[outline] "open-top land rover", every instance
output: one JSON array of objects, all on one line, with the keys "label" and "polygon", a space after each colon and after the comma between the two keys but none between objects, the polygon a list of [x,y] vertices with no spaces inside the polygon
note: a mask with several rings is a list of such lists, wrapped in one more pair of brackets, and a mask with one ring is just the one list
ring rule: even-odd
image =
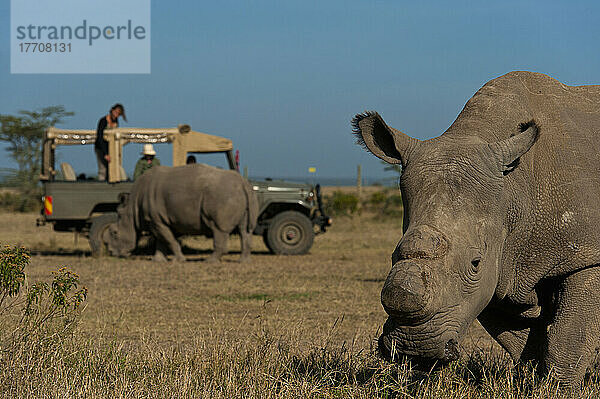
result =
[{"label": "open-top land rover", "polygon": [[[122,165],[123,147],[130,143],[171,143],[173,151],[173,167],[184,165],[188,154],[220,153],[225,156],[230,169],[239,170],[233,154],[233,145],[230,139],[193,131],[187,124],[175,128],[154,129],[140,128],[118,128],[105,130],[104,136],[109,145],[110,161],[108,171],[108,181],[102,181],[76,174],[70,164],[62,161],[59,172],[55,167],[55,152],[57,147],[63,145],[93,145],[95,138],[95,130],[68,130],[51,127],[45,132],[42,147],[42,167],[40,179],[43,186],[43,207],[37,225],[51,223],[54,230],[82,234],[88,238],[93,256],[102,256],[106,254],[107,235],[111,224],[117,221],[116,209],[119,204],[119,195],[130,191],[134,182],[127,177]],[[311,248],[315,234],[325,232],[332,220],[323,213],[319,186],[268,179],[263,181],[250,180],[259,202],[259,218],[254,234],[261,235],[270,251],[276,254],[305,254]]]}]

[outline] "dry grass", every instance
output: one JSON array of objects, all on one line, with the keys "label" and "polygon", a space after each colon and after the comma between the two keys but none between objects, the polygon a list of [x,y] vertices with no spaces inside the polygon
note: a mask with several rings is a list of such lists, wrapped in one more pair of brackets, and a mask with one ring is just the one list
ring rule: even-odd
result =
[{"label": "dry grass", "polygon": [[[202,238],[185,238],[188,261],[184,264],[156,264],[143,257],[131,259],[92,259],[84,239],[74,246],[72,234],[52,232],[48,227],[36,227],[34,214],[0,214],[0,242],[29,246],[35,253],[28,271],[30,280],[48,280],[51,271],[65,265],[79,274],[82,282],[89,289],[87,304],[73,337],[45,343],[43,348],[27,346],[0,363],[0,394],[4,397],[285,397],[458,397],[473,398],[560,397],[551,382],[533,384],[532,369],[515,370],[504,354],[476,323],[464,343],[468,356],[461,362],[425,376],[420,372],[410,371],[408,364],[387,364],[374,355],[375,340],[386,317],[379,300],[380,290],[390,266],[390,255],[401,233],[399,220],[375,220],[368,216],[338,219],[327,234],[317,237],[310,255],[295,257],[271,256],[259,238],[255,237],[252,261],[238,264],[239,244],[235,238],[230,241],[231,252],[220,265],[205,265],[212,242]],[[593,397],[598,393],[596,382],[590,382],[586,392]]]},{"label": "dry grass", "polygon": [[144,257],[126,260],[113,258],[95,259],[89,257],[87,242],[82,238],[76,247],[71,233],[53,233],[48,227],[36,228],[34,215],[4,214],[0,216],[0,242],[24,245],[43,255],[34,255],[28,273],[30,280],[46,279],[51,271],[65,264],[81,275],[81,282],[89,288],[89,301],[80,327],[88,334],[100,335],[136,343],[143,334],[166,344],[191,341],[199,332],[219,334],[223,331],[234,331],[242,335],[250,333],[263,323],[272,323],[275,330],[291,328],[299,329],[306,342],[312,342],[312,332],[323,329],[343,317],[344,321],[335,331],[337,342],[373,339],[386,317],[379,303],[379,291],[389,269],[390,248],[394,247],[401,230],[400,223],[388,225],[372,222],[367,218],[339,218],[328,233],[316,237],[314,246],[309,255],[294,257],[269,255],[260,237],[254,237],[252,260],[244,264],[239,264],[239,243],[235,236],[230,241],[231,254],[225,256],[222,264],[203,264],[212,245],[211,241],[203,238],[185,238],[188,261],[184,264],[157,264]]}]

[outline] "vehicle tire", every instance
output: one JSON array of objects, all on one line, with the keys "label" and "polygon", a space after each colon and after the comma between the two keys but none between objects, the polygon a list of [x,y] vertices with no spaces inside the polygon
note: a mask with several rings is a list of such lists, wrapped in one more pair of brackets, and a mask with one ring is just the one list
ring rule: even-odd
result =
[{"label": "vehicle tire", "polygon": [[267,247],[275,254],[290,255],[306,254],[312,246],[314,238],[314,233],[312,223],[304,214],[296,211],[286,211],[275,216],[271,221],[266,234],[266,239]]},{"label": "vehicle tire", "polygon": [[89,233],[89,240],[92,256],[97,258],[109,255],[108,254],[108,235],[110,224],[117,224],[118,217],[116,213],[108,213],[103,215],[93,218]]},{"label": "vehicle tire", "polygon": [[268,235],[268,230],[265,230],[262,235],[263,241],[268,250],[272,253],[274,253],[274,252],[270,245]]}]

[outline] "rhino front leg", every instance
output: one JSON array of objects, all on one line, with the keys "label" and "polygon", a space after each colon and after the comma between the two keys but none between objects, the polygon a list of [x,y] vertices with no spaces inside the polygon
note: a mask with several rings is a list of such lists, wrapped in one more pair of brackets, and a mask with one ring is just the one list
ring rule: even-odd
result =
[{"label": "rhino front leg", "polygon": [[540,359],[547,324],[539,319],[528,319],[521,317],[522,311],[522,307],[504,303],[497,305],[490,305],[477,317],[481,324],[492,337],[508,352],[515,362],[524,362],[532,360],[536,361]]},{"label": "rhino front leg", "polygon": [[566,277],[559,286],[556,302],[556,312],[548,330],[543,364],[545,372],[552,372],[566,388],[576,390],[580,387],[587,368],[591,365],[600,341],[600,267],[592,267],[577,272]]},{"label": "rhino front leg", "polygon": [[157,240],[155,253],[153,257],[153,261],[158,262],[167,262],[168,260],[166,256],[167,252],[165,244],[162,240]]},{"label": "rhino front leg", "polygon": [[163,224],[154,227],[153,231],[155,236],[157,240],[157,252],[155,256],[155,260],[159,252],[160,251],[164,251],[165,247],[170,249],[174,255],[176,261],[181,262],[185,262],[185,257],[182,252],[181,247],[170,228]]}]

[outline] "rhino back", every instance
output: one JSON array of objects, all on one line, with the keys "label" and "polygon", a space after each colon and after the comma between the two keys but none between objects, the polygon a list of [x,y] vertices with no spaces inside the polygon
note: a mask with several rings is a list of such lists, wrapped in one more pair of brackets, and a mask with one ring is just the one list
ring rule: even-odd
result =
[{"label": "rhino back", "polygon": [[203,232],[206,228],[207,219],[213,221],[225,231],[230,231],[238,224],[246,209],[246,201],[241,176],[236,172],[216,168],[202,164],[194,164],[174,168],[168,167],[158,167],[143,175],[144,179],[143,184],[138,193],[137,202],[142,210],[146,224],[150,224],[160,222],[168,225],[175,231],[182,234]]},{"label": "rhino back", "polygon": [[561,275],[594,264],[600,264],[600,235],[597,227],[600,223],[600,86],[567,86],[543,74],[527,72],[512,72],[486,83],[469,101],[444,136],[459,138],[464,135],[475,135],[489,143],[508,138],[517,132],[517,124],[535,119],[540,127],[541,134],[537,143],[521,158],[519,166],[505,178],[506,226],[508,233],[503,255],[505,267],[515,268],[515,284],[523,287],[522,292],[514,295],[521,296],[541,278]]}]

